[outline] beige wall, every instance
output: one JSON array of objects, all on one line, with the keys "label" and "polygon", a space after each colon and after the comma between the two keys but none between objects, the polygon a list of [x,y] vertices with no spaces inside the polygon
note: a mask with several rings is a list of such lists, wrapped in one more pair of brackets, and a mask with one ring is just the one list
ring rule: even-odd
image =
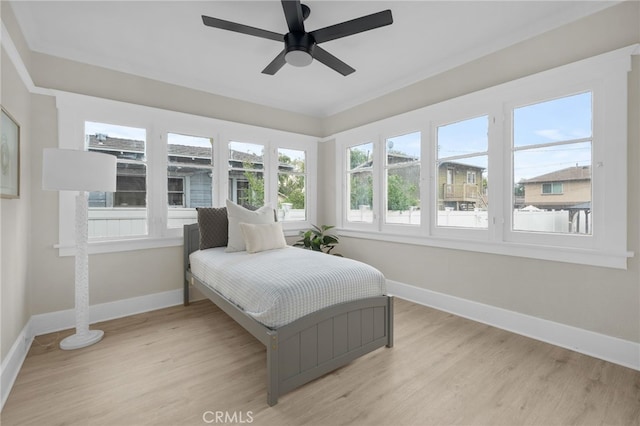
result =
[{"label": "beige wall", "polygon": [[29,260],[31,227],[32,195],[32,186],[30,158],[33,151],[32,145],[30,95],[18,76],[4,49],[2,49],[0,64],[1,79],[0,84],[0,103],[18,122],[20,126],[21,157],[20,172],[20,199],[0,199],[0,237],[1,241],[0,256],[0,334],[0,357],[3,361],[30,317],[29,302],[29,286],[32,264]]},{"label": "beige wall", "polygon": [[[640,250],[639,239],[640,195],[637,190],[640,174],[640,59],[636,55],[633,60],[633,71],[629,74],[628,227],[628,248],[637,255],[628,261],[628,270],[619,270],[530,259],[343,237],[340,244],[340,253],[377,266],[389,279],[431,290],[640,343]],[[332,117],[325,123],[328,133],[355,127],[391,115],[424,106],[543,70],[640,42],[640,2],[628,2],[506,49]],[[322,157],[320,182],[335,179],[335,158]],[[320,216],[327,223],[336,223],[335,206],[329,203]],[[329,153],[335,149],[335,141],[327,141],[319,152]],[[327,199],[335,192],[335,188],[326,188],[322,198]]]}]

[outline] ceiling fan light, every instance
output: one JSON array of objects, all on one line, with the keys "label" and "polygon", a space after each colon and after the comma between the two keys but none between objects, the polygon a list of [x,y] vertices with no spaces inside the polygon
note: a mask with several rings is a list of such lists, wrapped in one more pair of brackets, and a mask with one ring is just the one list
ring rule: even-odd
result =
[{"label": "ceiling fan light", "polygon": [[298,67],[302,67],[310,65],[313,61],[313,57],[307,52],[302,50],[292,50],[287,52],[285,56],[285,61],[289,64]]}]

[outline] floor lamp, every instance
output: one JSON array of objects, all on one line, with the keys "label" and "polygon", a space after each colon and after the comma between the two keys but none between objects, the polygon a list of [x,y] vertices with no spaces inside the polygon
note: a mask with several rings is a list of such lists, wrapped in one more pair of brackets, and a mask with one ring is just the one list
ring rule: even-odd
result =
[{"label": "floor lamp", "polygon": [[89,330],[89,285],[88,262],[88,191],[116,192],[116,157],[106,154],[76,150],[62,149],[43,149],[43,189],[61,191],[80,191],[76,198],[75,221],[75,237],[76,243],[75,266],[75,321],[76,333],[60,341],[60,348],[64,350],[79,349],[96,343],[102,339],[104,333],[100,330]]}]

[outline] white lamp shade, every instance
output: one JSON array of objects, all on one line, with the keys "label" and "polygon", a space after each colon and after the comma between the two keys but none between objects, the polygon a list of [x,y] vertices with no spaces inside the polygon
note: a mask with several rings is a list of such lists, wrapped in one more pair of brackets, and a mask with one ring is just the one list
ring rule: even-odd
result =
[{"label": "white lamp shade", "polygon": [[43,152],[43,189],[48,190],[93,191],[116,192],[116,157],[108,154],[66,149],[46,148]]}]

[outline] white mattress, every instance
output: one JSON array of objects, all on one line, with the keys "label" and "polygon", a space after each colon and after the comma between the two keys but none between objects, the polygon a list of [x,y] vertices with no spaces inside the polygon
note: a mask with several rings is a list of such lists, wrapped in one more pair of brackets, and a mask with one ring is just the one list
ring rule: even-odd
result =
[{"label": "white mattress", "polygon": [[289,323],[308,314],[332,305],[353,300],[386,294],[386,281],[381,272],[369,265],[353,260],[293,247],[250,254],[246,252],[225,253],[223,247],[191,252],[190,259],[191,271],[199,279],[223,295],[259,322],[271,328],[276,328]]}]

